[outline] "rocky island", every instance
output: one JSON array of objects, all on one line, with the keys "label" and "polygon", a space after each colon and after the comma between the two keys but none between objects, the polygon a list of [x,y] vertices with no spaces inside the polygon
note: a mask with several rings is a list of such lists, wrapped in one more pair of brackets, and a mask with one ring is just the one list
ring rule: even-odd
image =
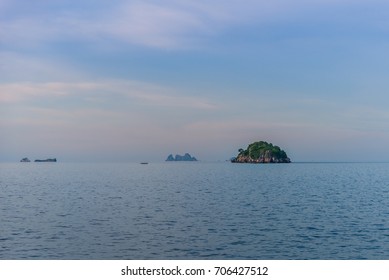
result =
[{"label": "rocky island", "polygon": [[189,153],[185,153],[185,155],[184,156],[180,155],[176,155],[174,158],[172,154],[171,154],[167,157],[166,161],[197,161],[197,159],[196,158],[191,156]]},{"label": "rocky island", "polygon": [[291,161],[284,150],[277,146],[275,146],[271,143],[268,143],[264,141],[259,141],[253,143],[248,146],[246,150],[239,149],[239,153],[237,157],[231,159],[231,162],[236,163],[290,163]]}]

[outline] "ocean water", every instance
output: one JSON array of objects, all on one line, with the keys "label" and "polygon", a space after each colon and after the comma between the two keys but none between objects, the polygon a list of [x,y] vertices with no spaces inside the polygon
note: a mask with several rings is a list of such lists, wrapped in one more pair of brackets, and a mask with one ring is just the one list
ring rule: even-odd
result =
[{"label": "ocean water", "polygon": [[389,259],[389,163],[306,163],[278,164],[263,165],[191,162],[153,163],[146,165],[131,163],[95,164],[53,163],[26,163],[0,164],[0,259],[288,259]]}]

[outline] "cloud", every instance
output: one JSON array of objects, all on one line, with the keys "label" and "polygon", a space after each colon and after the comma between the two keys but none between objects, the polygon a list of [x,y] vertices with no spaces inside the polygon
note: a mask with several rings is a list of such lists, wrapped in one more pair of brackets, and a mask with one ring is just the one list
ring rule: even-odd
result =
[{"label": "cloud", "polygon": [[167,48],[174,47],[182,44],[185,36],[193,32],[206,32],[208,29],[200,14],[167,2],[168,6],[147,1],[133,1],[119,6],[113,5],[106,9],[98,9],[99,4],[88,14],[80,10],[69,8],[65,11],[44,9],[35,15],[33,14],[12,15],[0,21],[0,42],[5,46],[16,46],[20,48],[28,48],[61,40],[101,41],[118,40],[125,43]]},{"label": "cloud", "polygon": [[206,23],[200,15],[189,10],[178,7],[167,7],[160,4],[141,2],[136,2],[127,5],[116,14],[114,19],[103,27],[102,31],[108,35],[112,35],[117,38],[133,43],[155,47],[169,48],[184,44],[188,34],[195,32],[200,33],[205,33],[208,27]]},{"label": "cloud", "polygon": [[265,127],[267,131],[281,129],[283,127],[310,126],[367,131],[384,131],[388,130],[387,122],[389,118],[389,114],[375,105],[360,104],[356,101],[336,101],[301,96],[297,98],[295,93],[291,99],[286,92],[284,96],[260,95],[248,99],[244,97],[234,100],[227,100],[196,97],[195,93],[144,82],[120,80],[114,80],[71,82],[42,82],[6,83],[0,84],[0,105],[4,108],[3,113],[13,107],[12,116],[21,115],[29,111],[34,116],[42,114],[32,110],[50,109],[54,119],[70,119],[75,122],[75,118],[69,118],[70,113],[76,115],[78,111],[89,112],[95,117],[95,112],[107,112],[102,118],[96,117],[87,118],[87,114],[79,114],[80,119],[112,119],[113,123],[118,123],[120,119],[128,119],[130,112],[139,119],[149,120],[167,127],[169,123],[179,126],[191,125],[190,130],[194,131],[201,127],[204,134],[212,135],[217,131],[224,137],[234,135],[233,131],[255,131]]},{"label": "cloud", "polygon": [[84,72],[80,71],[76,66],[70,64],[68,60],[58,58],[48,57],[40,55],[25,54],[15,51],[0,51],[0,83],[21,82],[42,82],[55,80],[56,81],[76,81],[85,79],[88,75]]},{"label": "cloud", "polygon": [[4,13],[9,10],[8,16],[0,21],[0,42],[5,46],[9,45],[28,48],[37,44],[67,40],[96,41],[101,43],[120,42],[157,48],[171,49],[190,48],[197,47],[204,38],[206,39],[235,26],[241,25],[283,21],[287,22],[291,19],[297,19],[302,15],[310,16],[332,8],[350,5],[362,5],[365,1],[333,1],[329,0],[309,1],[304,0],[292,1],[281,0],[275,1],[256,1],[252,0],[240,1],[236,0],[226,1],[217,0],[213,1],[198,0],[194,1],[182,1],[170,0],[161,2],[161,1],[147,1],[114,2],[108,5],[102,1],[95,1],[93,7],[86,7],[82,4],[66,5],[58,7],[47,5],[41,5],[33,10],[37,13],[18,12],[18,5],[13,6],[9,3],[3,7]]},{"label": "cloud", "polygon": [[93,106],[93,104],[103,107],[107,104],[117,104],[118,107],[122,106],[121,101],[127,103],[135,101],[145,106],[154,106],[188,108],[210,110],[217,109],[216,105],[206,99],[190,96],[186,96],[177,90],[160,86],[135,81],[118,80],[96,81],[73,82],[15,83],[8,83],[0,84],[0,103],[14,103],[14,104],[32,101],[48,101],[55,98],[56,106],[61,107],[63,104],[59,99],[63,101],[70,98],[75,99],[74,106]]},{"label": "cloud", "polygon": [[0,103],[14,103],[31,100],[35,100],[39,98],[44,99],[62,97],[81,92],[88,91],[98,88],[97,84],[89,83],[67,83],[52,82],[48,83],[16,83],[0,84]]},{"label": "cloud", "polygon": [[0,42],[6,46],[28,47],[60,40],[72,40],[72,39],[93,41],[98,40],[118,40],[126,43],[166,48],[175,47],[181,45],[195,33],[206,33],[211,29],[209,24],[211,16],[206,10],[197,8],[193,5],[180,4],[174,1],[167,1],[163,3],[156,1],[132,1],[117,5],[112,4],[110,7],[102,6],[101,2],[97,1],[93,9],[88,9],[88,13],[76,5],[65,7],[61,10],[55,10],[49,6],[46,11],[44,7],[34,14],[28,13],[21,13],[16,6],[4,5],[4,9],[9,8],[9,16],[0,21]]}]

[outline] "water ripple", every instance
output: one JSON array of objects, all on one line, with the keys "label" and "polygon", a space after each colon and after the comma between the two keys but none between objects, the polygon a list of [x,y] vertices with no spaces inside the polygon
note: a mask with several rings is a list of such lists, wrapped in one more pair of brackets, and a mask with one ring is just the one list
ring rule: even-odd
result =
[{"label": "water ripple", "polygon": [[138,164],[59,164],[45,167],[34,165],[2,165],[0,171],[2,182],[0,189],[0,218],[2,222],[0,241],[0,259],[389,259],[389,206],[386,200],[389,189],[389,164],[301,164],[279,165],[236,165],[223,163],[175,164],[151,164],[146,168],[140,168]]}]

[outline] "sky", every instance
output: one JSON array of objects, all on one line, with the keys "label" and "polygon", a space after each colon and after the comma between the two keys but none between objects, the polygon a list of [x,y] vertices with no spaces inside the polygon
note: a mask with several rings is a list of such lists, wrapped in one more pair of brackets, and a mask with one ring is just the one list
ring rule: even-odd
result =
[{"label": "sky", "polygon": [[31,159],[55,157],[62,161],[163,161],[170,154],[190,154],[203,161],[223,161],[236,155],[238,150],[255,141],[268,141],[283,148],[293,161],[389,161],[389,12],[389,2],[378,0],[254,0],[180,0],[107,1],[97,0],[74,1],[66,0],[0,0],[0,161],[18,161],[25,156]]}]

